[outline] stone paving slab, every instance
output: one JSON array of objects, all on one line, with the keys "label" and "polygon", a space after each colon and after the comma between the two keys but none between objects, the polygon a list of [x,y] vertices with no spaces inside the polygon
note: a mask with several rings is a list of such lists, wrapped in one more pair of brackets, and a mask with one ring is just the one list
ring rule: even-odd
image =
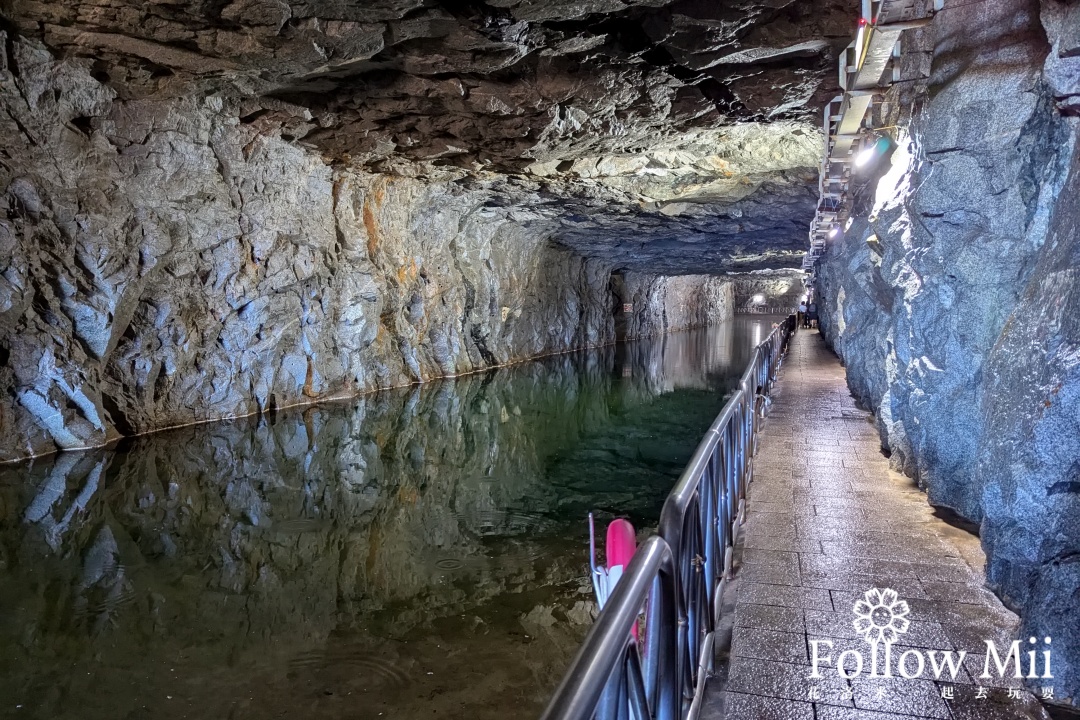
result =
[{"label": "stone paving slab", "polygon": [[[978,538],[938,516],[911,480],[887,469],[871,414],[859,409],[847,389],[844,369],[813,330],[796,334],[775,391],[772,409],[764,430],[735,555],[735,573],[724,594],[726,646],[718,650],[717,672],[707,686],[702,719],[741,718],[755,720],[864,720],[1049,718],[1037,698],[1012,677],[982,678],[987,639],[995,642],[1004,656],[1016,634],[1019,622],[984,586],[984,558]],[[907,625],[890,647],[888,677],[870,677],[871,646],[855,626],[855,604],[873,589],[892,588],[907,605]],[[968,651],[954,678],[948,671],[936,678],[926,659]],[[843,652],[847,670],[854,671],[858,652],[867,666],[857,677],[841,677],[834,666]],[[821,678],[811,678],[814,640],[832,662],[819,664]],[[893,616],[879,607],[880,623],[887,624]],[[879,648],[878,676],[884,675],[885,659]],[[915,678],[900,677],[902,663]],[[889,613],[900,614],[903,608],[894,605]],[[914,673],[921,657],[923,674]]]}]

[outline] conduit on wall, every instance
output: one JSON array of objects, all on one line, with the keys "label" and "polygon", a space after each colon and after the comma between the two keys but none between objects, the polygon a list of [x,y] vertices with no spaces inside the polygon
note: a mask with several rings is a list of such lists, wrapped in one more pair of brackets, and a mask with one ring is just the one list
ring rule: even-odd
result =
[{"label": "conduit on wall", "polygon": [[819,202],[809,234],[810,248],[803,260],[803,270],[812,273],[816,260],[824,253],[828,237],[836,235],[850,215],[852,166],[857,164],[860,152],[871,151],[875,138],[867,123],[869,112],[884,90],[900,79],[899,40],[903,31],[928,25],[935,12],[943,9],[944,0],[862,0],[858,33],[841,55],[839,62],[839,83],[843,92],[825,106],[823,122],[825,144],[819,182]]}]

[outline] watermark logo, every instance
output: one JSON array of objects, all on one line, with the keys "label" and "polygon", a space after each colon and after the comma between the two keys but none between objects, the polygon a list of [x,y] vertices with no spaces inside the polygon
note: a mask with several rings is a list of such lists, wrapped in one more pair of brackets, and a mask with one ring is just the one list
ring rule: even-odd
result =
[{"label": "watermark logo", "polygon": [[857,601],[853,608],[856,618],[853,623],[855,629],[871,646],[881,642],[894,643],[901,634],[908,632],[910,622],[907,618],[910,611],[906,601],[900,600],[896,591],[888,588],[884,589],[873,588],[864,593],[864,598]]},{"label": "watermark logo", "polygon": [[[870,655],[868,663],[862,648],[847,649],[832,657],[836,642],[824,639],[811,639],[811,679],[823,678],[822,670],[832,668],[840,678],[849,679],[861,676],[891,678],[895,670],[901,678],[910,679],[931,677],[936,680],[956,680],[969,654],[966,650],[938,650],[909,647],[893,661],[892,646],[911,629],[910,607],[892,588],[870,588],[854,605],[854,629],[869,644]],[[1054,679],[1051,670],[1051,637],[1046,637],[1041,644],[1037,638],[1031,636],[1024,651],[1020,640],[1013,641],[1004,651],[992,640],[985,640],[986,653],[981,664],[982,673],[974,676],[979,679],[1003,678],[1028,679]]]}]

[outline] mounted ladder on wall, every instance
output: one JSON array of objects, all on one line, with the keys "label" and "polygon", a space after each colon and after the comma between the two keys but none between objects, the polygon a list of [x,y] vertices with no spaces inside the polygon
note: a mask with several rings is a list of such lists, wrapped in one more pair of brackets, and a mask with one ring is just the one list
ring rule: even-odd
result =
[{"label": "mounted ladder on wall", "polygon": [[[849,218],[851,209],[850,182],[855,157],[873,140],[865,125],[870,110],[883,91],[900,78],[899,41],[903,31],[924,26],[930,22],[933,13],[943,9],[944,0],[863,0],[857,36],[841,55],[839,62],[839,84],[844,92],[827,103],[824,112],[825,151],[819,179],[819,203],[810,231],[810,249],[803,259],[803,269],[809,272],[825,250],[827,239],[837,234]],[[924,16],[918,17],[921,5]]]}]

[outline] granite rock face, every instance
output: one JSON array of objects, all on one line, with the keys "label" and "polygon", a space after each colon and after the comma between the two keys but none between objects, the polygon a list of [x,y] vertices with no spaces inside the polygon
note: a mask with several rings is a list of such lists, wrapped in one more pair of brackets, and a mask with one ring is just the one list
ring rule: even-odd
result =
[{"label": "granite rock face", "polygon": [[788,309],[797,308],[801,299],[806,296],[805,280],[807,275],[800,269],[794,270],[772,270],[733,274],[728,277],[734,282],[735,308],[740,309],[760,308],[777,309]]},{"label": "granite rock face", "polygon": [[[506,211],[483,209],[488,195],[440,185],[333,170],[314,156],[274,138],[266,139],[218,112],[215,104],[186,100],[171,106],[127,104],[88,139],[63,124],[78,109],[63,105],[37,111],[61,114],[55,126],[44,125],[37,113],[7,124],[5,134],[43,125],[52,136],[30,146],[7,198],[13,219],[4,223],[4,333],[9,355],[3,384],[14,391],[4,411],[5,456],[98,444],[112,437],[422,380],[607,340],[609,322],[601,308],[607,279],[599,265],[548,246],[541,233],[530,233]],[[65,143],[71,163],[59,169],[50,166]]]},{"label": "granite rock face", "polygon": [[[662,0],[568,3],[557,0],[463,4],[430,0],[381,0],[377,2],[244,0],[170,5],[94,0],[65,3],[13,0],[6,6],[8,45],[18,33],[83,68],[117,96],[115,106],[196,97],[221,98],[223,111],[262,138],[278,138],[332,164],[392,175],[429,176],[435,167],[460,169],[470,180],[493,174],[515,182],[500,203],[541,206],[557,219],[560,241],[588,256],[603,256],[631,269],[680,274],[798,264],[806,220],[814,208],[821,101],[835,94],[835,51],[847,44],[854,17],[846,3],[833,0],[741,0],[721,5]],[[106,114],[98,104],[65,121],[88,136],[100,127]]]},{"label": "granite rock face", "polygon": [[[111,93],[66,64],[54,64],[44,50],[18,41],[13,46],[26,82],[10,89],[4,133],[28,139],[17,151],[22,172],[8,182],[7,219],[0,222],[4,347],[3,458],[98,444],[114,437],[426,380],[614,340],[609,263],[552,245],[552,225],[541,211],[506,204],[505,180],[423,180],[327,166],[318,156],[259,132],[224,112],[218,98],[112,104]],[[717,283],[708,279],[641,277],[640,332],[668,329],[665,302],[677,302],[722,300]],[[730,301],[690,318],[673,317],[671,328],[718,319],[730,311]],[[71,122],[87,112],[103,113],[100,128],[86,135]]]},{"label": "granite rock face", "polygon": [[934,61],[926,103],[902,121],[900,144],[884,177],[866,187],[863,206],[846,235],[832,244],[818,270],[824,335],[845,361],[853,393],[877,412],[884,446],[890,451],[894,467],[916,477],[933,501],[981,524],[989,585],[1022,616],[1021,637],[1053,637],[1056,699],[1076,703],[1080,695],[1080,660],[1077,559],[1080,555],[1080,487],[1075,480],[1080,464],[1076,398],[1080,383],[1075,371],[1080,332],[1074,321],[1078,241],[1074,203],[1077,189],[1076,127],[1066,78],[1078,71],[1063,42],[1069,7],[1052,1],[1019,0],[961,6],[939,16],[921,40],[933,47]]},{"label": "granite rock face", "polygon": [[[705,274],[798,263],[806,220],[812,212],[819,145],[815,105],[831,88],[835,48],[850,30],[846,8],[827,0],[746,1],[717,10],[690,3],[496,3],[478,6],[428,2],[238,2],[178,5],[17,0],[0,6],[0,122],[5,140],[0,175],[0,460],[100,444],[116,437],[457,374],[554,352],[713,321],[731,310],[730,292]],[[625,282],[634,314],[617,329],[612,273]]]}]

